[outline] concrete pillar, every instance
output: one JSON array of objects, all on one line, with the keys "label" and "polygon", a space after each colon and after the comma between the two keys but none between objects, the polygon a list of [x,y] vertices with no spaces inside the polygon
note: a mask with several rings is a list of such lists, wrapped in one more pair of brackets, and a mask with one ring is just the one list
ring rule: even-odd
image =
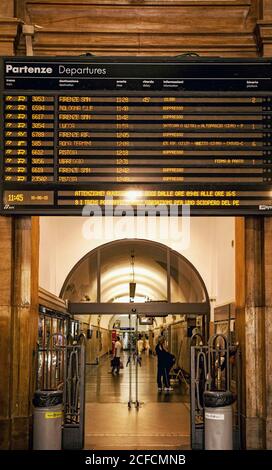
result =
[{"label": "concrete pillar", "polygon": [[0,449],[28,449],[30,442],[32,419],[32,399],[35,382],[35,363],[36,357],[35,353],[38,329],[38,282],[39,222],[37,217],[20,217],[14,218],[0,217],[0,318],[1,334],[0,351],[0,368],[1,372],[0,391]]}]

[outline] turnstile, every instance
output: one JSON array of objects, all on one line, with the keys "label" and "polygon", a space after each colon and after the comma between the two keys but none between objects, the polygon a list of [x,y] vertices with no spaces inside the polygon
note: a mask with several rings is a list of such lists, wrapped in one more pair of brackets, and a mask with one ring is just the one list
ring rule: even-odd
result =
[{"label": "turnstile", "polygon": [[203,337],[198,333],[191,337],[190,366],[190,407],[191,429],[191,448],[194,450],[200,450],[205,448],[205,444],[204,440],[205,432],[204,397],[205,391],[223,391],[232,392],[235,397],[235,402],[232,406],[233,422],[233,448],[236,450],[241,449],[241,354],[238,345],[235,346],[235,365],[230,362],[230,352],[231,348],[229,344],[228,339],[225,335],[219,334],[213,336],[209,339],[207,344],[205,344]]}]

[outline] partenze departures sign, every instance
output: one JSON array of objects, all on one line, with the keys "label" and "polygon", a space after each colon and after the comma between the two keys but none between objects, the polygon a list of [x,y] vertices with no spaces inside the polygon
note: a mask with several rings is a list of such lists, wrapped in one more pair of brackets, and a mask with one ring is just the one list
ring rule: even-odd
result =
[{"label": "partenze departures sign", "polygon": [[96,58],[92,57],[66,58],[30,58],[12,57],[1,59],[1,165],[0,210],[2,215],[23,214],[37,214],[80,215],[84,207],[98,208],[110,216],[116,209],[125,214],[126,209],[143,214],[173,214],[182,213],[182,207],[189,206],[193,215],[242,215],[251,214],[272,215],[272,63],[270,59],[245,60],[190,58]]}]

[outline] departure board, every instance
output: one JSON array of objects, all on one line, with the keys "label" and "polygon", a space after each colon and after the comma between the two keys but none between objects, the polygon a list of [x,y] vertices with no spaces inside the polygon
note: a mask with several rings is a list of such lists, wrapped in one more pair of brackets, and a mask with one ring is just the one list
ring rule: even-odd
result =
[{"label": "departure board", "polygon": [[132,213],[145,214],[181,215],[183,206],[190,206],[192,215],[272,215],[272,59],[216,59],[191,57],[163,58],[107,58],[85,57],[43,57],[36,58],[8,57],[1,59],[1,98],[1,165],[0,210],[2,215],[31,214],[81,215],[84,208],[110,215]]}]

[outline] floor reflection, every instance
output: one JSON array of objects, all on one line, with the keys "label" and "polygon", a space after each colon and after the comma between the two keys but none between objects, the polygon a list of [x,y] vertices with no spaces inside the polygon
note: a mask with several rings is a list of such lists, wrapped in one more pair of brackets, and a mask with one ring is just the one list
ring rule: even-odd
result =
[{"label": "floor reflection", "polygon": [[[99,365],[88,365],[86,369],[86,403],[85,449],[106,449],[110,450],[117,449],[149,449],[188,449],[190,441],[189,397],[185,386],[173,385],[174,391],[167,393],[163,392],[157,393],[156,375],[157,361],[156,357],[149,357],[143,356],[142,366],[138,368],[138,395],[141,405],[138,411],[133,405],[130,410],[127,405],[129,398],[129,369],[126,365],[127,356],[125,353],[123,359],[124,367],[118,376],[111,375],[110,358],[106,357],[101,360]],[[132,374],[133,378],[132,384],[133,400],[135,400],[135,367],[133,367]]]},{"label": "floor reflection", "polygon": [[[127,354],[123,353],[122,361],[125,368],[121,370],[119,376],[111,375],[110,357],[105,357],[101,359],[99,365],[87,365],[86,370],[86,402],[109,403],[127,403],[129,399],[129,366],[126,368],[127,358]],[[168,393],[164,392],[158,393],[156,380],[157,368],[157,361],[156,357],[142,355],[142,366],[138,366],[138,393],[139,401],[144,402],[164,402],[168,403],[183,402],[189,402],[189,395],[185,385],[176,384],[172,384],[174,390]],[[135,399],[136,391],[136,368],[134,364],[132,366],[132,389],[133,399]]]}]

